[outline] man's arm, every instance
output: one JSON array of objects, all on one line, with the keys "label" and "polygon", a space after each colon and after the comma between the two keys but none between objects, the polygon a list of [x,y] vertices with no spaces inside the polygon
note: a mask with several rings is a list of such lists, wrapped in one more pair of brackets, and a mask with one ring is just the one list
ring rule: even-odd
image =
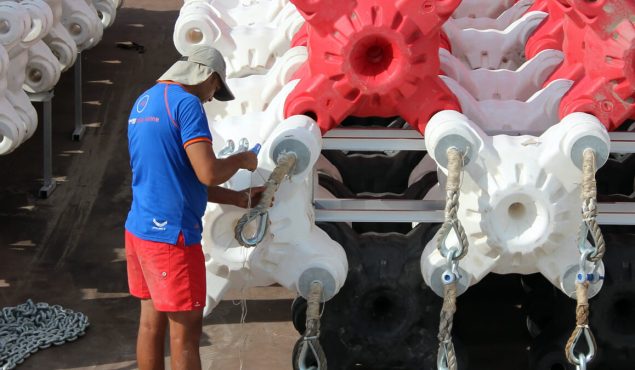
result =
[{"label": "man's arm", "polygon": [[254,152],[248,151],[236,154],[224,159],[219,159],[215,157],[211,143],[204,141],[189,144],[185,149],[191,164],[200,182],[208,186],[214,186],[219,185],[225,182],[230,178],[240,169],[247,169],[253,172],[257,167],[257,158]]},{"label": "man's arm", "polygon": [[249,188],[241,191],[237,191],[217,186],[208,187],[208,202],[211,202],[221,204],[228,204],[243,208],[253,207],[257,205],[265,188],[262,186]]}]

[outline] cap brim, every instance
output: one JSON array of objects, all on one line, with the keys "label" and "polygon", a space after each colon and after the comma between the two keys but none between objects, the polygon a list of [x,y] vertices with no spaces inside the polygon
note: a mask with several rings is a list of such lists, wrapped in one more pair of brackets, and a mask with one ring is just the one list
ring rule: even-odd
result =
[{"label": "cap brim", "polygon": [[193,63],[186,61],[176,61],[158,80],[169,80],[186,85],[197,85],[207,80],[214,70],[209,67],[197,63]]},{"label": "cap brim", "polygon": [[215,93],[214,98],[215,99],[219,101],[230,101],[235,99],[235,97],[222,77],[220,78],[221,82],[221,88]]}]

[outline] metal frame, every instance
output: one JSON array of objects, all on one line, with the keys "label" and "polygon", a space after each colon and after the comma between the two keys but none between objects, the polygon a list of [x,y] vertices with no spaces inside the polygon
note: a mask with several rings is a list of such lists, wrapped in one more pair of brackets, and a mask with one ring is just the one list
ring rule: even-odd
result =
[{"label": "metal frame", "polygon": [[85,132],[85,126],[83,123],[83,117],[82,78],[82,52],[79,52],[76,59],[74,66],[74,101],[75,99],[74,130],[72,136],[72,141],[81,141]]},{"label": "metal frame", "polygon": [[28,94],[31,102],[39,102],[43,103],[43,182],[43,186],[40,188],[39,193],[40,198],[48,198],[56,188],[56,182],[52,175],[52,100],[54,96],[54,92],[52,89],[51,91],[42,93]]},{"label": "metal frame", "polygon": [[[377,200],[355,199],[314,199],[316,222],[381,222],[385,223],[410,222],[440,223],[444,221],[444,202],[440,201],[414,200]],[[599,203],[598,223],[605,225],[635,225],[635,203],[624,202],[616,203]]]},{"label": "metal frame", "polygon": [[[323,150],[371,151],[403,150],[412,151],[426,151],[425,142],[421,133],[413,129],[383,129],[385,128],[371,129],[339,128],[328,131],[323,138]],[[609,132],[611,140],[611,153],[635,153],[635,132]],[[501,133],[491,131],[490,135],[495,135]]]},{"label": "metal frame", "polygon": [[[435,223],[444,221],[444,202],[417,200],[377,200],[355,199],[314,199],[315,217],[316,222],[421,222]],[[422,134],[413,129],[366,128],[338,128],[328,131],[323,138],[323,150],[372,151],[426,151],[425,142]],[[599,203],[598,223],[606,225],[635,225],[635,203],[621,202],[617,203]],[[611,132],[611,153],[635,153],[635,132]]]}]

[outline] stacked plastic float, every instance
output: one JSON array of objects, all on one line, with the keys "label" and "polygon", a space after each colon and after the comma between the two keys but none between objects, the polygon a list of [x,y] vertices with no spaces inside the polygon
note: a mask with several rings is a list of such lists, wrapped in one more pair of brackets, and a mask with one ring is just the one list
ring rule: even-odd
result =
[{"label": "stacked plastic float", "polygon": [[[208,314],[228,290],[278,283],[304,297],[293,304],[294,325],[305,336],[298,341],[293,359],[295,368],[314,366],[321,369],[357,368],[456,369],[455,352],[449,337],[453,313],[447,310],[448,287],[461,294],[490,274],[522,274],[532,369],[585,368],[587,361],[603,368],[627,368],[634,360],[632,316],[623,308],[635,303],[633,276],[627,272],[633,262],[633,232],[615,225],[633,225],[634,134],[628,132],[635,114],[635,6],[626,0],[571,0],[329,1],[193,1],[186,1],[175,27],[174,40],[178,50],[186,54],[189,46],[203,42],[216,46],[226,55],[236,100],[225,104],[214,102],[206,106],[217,154],[224,157],[262,142],[257,173],[240,172],[224,185],[236,190],[263,184],[291,155],[295,164],[277,190],[273,207],[245,218],[245,211],[231,206],[209,204],[204,221],[204,242],[208,271]],[[564,346],[573,327],[575,299],[585,311],[584,299],[602,292],[591,301],[590,323],[579,322],[567,352]],[[311,340],[316,318],[304,314],[315,309],[315,286],[320,287],[318,300],[327,301],[321,321],[320,341]],[[469,342],[459,336],[456,354],[461,369],[466,368]],[[596,327],[600,354],[586,348]],[[565,294],[557,295],[543,282],[547,281]],[[597,169],[597,196],[592,192]],[[603,223],[604,239],[598,229],[597,222]],[[439,331],[438,311],[443,312]]]},{"label": "stacked plastic float", "polygon": [[97,0],[93,1],[77,0],[23,0],[21,1],[0,1],[0,107],[0,155],[8,154],[32,136],[38,126],[38,118],[27,93],[34,94],[42,93],[52,90],[58,81],[61,73],[67,70],[75,63],[78,53],[93,47],[101,40],[104,27],[110,26],[114,20],[117,7],[121,6],[121,2],[116,0]]}]

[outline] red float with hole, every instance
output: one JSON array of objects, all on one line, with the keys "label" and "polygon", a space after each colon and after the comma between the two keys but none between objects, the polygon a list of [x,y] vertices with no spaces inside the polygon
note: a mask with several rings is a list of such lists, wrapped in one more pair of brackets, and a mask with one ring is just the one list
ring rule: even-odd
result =
[{"label": "red float with hole", "polygon": [[315,118],[323,133],[337,126],[349,115],[364,117],[375,116],[385,117],[400,116],[422,132],[430,117],[436,112],[447,109],[460,110],[458,102],[439,77],[439,65],[438,52],[441,40],[440,31],[441,26],[459,4],[461,0],[386,0],[382,1],[292,0],[306,20],[306,36],[302,33],[294,39],[298,46],[306,43],[309,53],[308,63],[295,74],[301,80],[285,102],[285,116],[304,114]]}]

